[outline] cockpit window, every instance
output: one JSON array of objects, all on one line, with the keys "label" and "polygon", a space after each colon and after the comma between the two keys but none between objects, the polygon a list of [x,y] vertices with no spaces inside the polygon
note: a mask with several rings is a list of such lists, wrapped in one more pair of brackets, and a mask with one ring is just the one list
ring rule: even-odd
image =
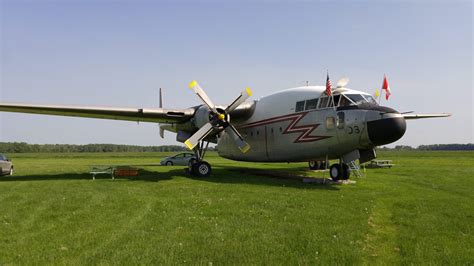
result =
[{"label": "cockpit window", "polygon": [[373,104],[377,104],[376,100],[371,96],[369,95],[363,95],[368,102]]},{"label": "cockpit window", "polygon": [[365,103],[367,102],[363,96],[358,94],[347,94],[344,96],[346,96],[353,101],[356,105],[360,104]]},{"label": "cockpit window", "polygon": [[352,103],[348,98],[347,99],[345,95],[342,95],[340,101],[339,106],[348,106],[352,104]]},{"label": "cockpit window", "polygon": [[333,102],[334,106],[338,106],[339,102],[340,95],[334,95],[333,98]]},{"label": "cockpit window", "polygon": [[321,97],[320,99],[318,108],[320,109],[323,108],[327,108],[328,102],[328,97]]}]

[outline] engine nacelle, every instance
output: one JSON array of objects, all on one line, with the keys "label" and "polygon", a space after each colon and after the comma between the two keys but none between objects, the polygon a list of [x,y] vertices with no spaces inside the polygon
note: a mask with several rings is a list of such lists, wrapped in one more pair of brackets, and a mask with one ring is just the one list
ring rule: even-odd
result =
[{"label": "engine nacelle", "polygon": [[196,111],[193,119],[193,123],[196,128],[200,128],[206,124],[210,121],[210,111],[208,107],[204,105],[201,105]]}]

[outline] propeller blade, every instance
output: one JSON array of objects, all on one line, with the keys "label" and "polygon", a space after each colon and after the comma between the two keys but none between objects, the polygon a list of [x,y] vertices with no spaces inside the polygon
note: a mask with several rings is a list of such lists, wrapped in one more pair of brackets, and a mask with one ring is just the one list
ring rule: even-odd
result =
[{"label": "propeller blade", "polygon": [[213,103],[204,91],[197,82],[197,81],[193,80],[189,85],[189,88],[193,90],[202,101],[215,113],[217,113],[217,111],[214,104]]},{"label": "propeller blade", "polygon": [[229,124],[229,126],[225,128],[226,133],[233,139],[238,147],[241,151],[242,153],[246,153],[250,148],[250,145],[246,142],[233,125]]},{"label": "propeller blade", "polygon": [[345,78],[341,78],[337,83],[337,88],[341,88],[346,86],[349,82],[349,78],[347,77],[343,77]]},{"label": "propeller blade", "polygon": [[208,123],[203,126],[187,140],[186,139],[185,144],[191,151],[197,144],[198,146],[199,141],[200,141],[209,135],[213,130],[213,128],[212,124],[208,122]]},{"label": "propeller blade", "polygon": [[250,97],[252,96],[252,92],[250,88],[247,87],[247,88],[243,90],[239,96],[225,109],[225,112],[226,114],[232,111],[242,104],[244,102]]}]

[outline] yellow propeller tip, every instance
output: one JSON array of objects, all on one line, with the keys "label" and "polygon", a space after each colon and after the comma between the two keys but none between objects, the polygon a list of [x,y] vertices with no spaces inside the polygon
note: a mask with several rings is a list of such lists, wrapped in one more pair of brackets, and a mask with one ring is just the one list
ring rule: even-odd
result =
[{"label": "yellow propeller tip", "polygon": [[187,141],[186,139],[185,144],[188,148],[188,149],[193,150],[194,146],[188,139]]},{"label": "yellow propeller tip", "polygon": [[253,96],[251,95],[253,94],[251,89],[248,87],[247,86],[246,91],[249,96]]},{"label": "yellow propeller tip", "polygon": [[189,83],[189,88],[192,89],[197,85],[197,81],[193,80],[193,81]]}]

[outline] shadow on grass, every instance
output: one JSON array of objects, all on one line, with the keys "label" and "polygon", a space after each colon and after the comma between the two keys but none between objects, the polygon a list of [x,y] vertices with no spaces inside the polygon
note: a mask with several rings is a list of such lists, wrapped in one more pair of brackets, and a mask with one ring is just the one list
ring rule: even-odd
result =
[{"label": "shadow on grass", "polygon": [[[228,167],[224,168],[213,168],[211,177],[203,178],[188,175],[188,178],[199,181],[206,182],[233,184],[265,185],[270,186],[286,187],[307,189],[339,190],[338,185],[329,181],[325,184],[307,183],[302,183],[302,177],[300,174],[304,172],[302,169],[288,169],[274,168],[258,169],[239,167]],[[274,173],[286,173],[281,176]],[[287,177],[293,175],[295,177]]]},{"label": "shadow on grass", "polygon": [[[37,181],[60,180],[93,180],[91,173],[64,173],[62,174],[55,174],[47,175],[43,174],[37,175],[22,175],[4,176],[0,176],[0,182],[23,181]],[[144,181],[156,181],[169,180],[176,175],[169,172],[154,172],[146,170],[141,169],[139,176],[131,177],[115,177],[116,180]],[[112,179],[110,175],[106,174],[96,174],[96,180],[103,180]],[[182,175],[185,172],[181,170]]]},{"label": "shadow on grass", "polygon": [[[218,167],[214,168],[211,176],[206,178],[195,177],[187,173],[184,168],[176,169],[176,168],[165,171],[152,171],[140,169],[139,176],[131,177],[115,177],[116,180],[156,182],[170,180],[176,177],[183,176],[196,181],[229,184],[242,184],[272,186],[308,189],[338,190],[337,185],[329,183],[323,184],[307,184],[298,179],[290,178],[271,177],[263,174],[258,174],[250,168],[241,168],[235,167],[221,168]],[[92,181],[92,175],[88,173],[63,173],[65,174],[47,175],[28,175],[0,176],[0,182],[26,181],[79,180],[88,180]],[[110,175],[102,174],[96,176],[96,180],[104,180],[111,179]],[[265,171],[272,172],[282,172],[286,169],[260,169],[259,172]],[[287,172],[292,170],[288,169]],[[298,174],[298,170],[295,174]]]}]

